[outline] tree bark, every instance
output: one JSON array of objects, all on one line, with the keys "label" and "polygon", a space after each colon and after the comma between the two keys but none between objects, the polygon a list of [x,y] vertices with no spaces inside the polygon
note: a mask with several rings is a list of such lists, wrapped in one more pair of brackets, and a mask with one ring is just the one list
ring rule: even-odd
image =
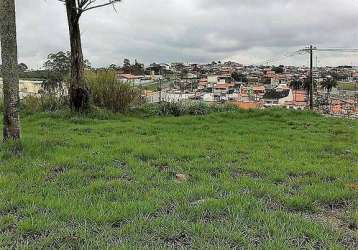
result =
[{"label": "tree bark", "polygon": [[15,4],[15,0],[0,0],[0,21],[1,43],[2,72],[3,78],[4,111],[3,128],[3,137],[4,141],[11,139],[16,140],[20,140],[20,131],[19,104],[19,83],[18,68],[17,49],[16,26]]},{"label": "tree bark", "polygon": [[77,111],[81,112],[85,110],[89,107],[89,101],[90,95],[88,85],[87,85],[84,73],[84,63],[82,50],[81,35],[80,31],[79,22],[80,15],[77,9],[75,0],[66,0],[66,8],[68,20],[70,40],[71,50],[71,79],[69,91],[70,101],[71,108]]}]

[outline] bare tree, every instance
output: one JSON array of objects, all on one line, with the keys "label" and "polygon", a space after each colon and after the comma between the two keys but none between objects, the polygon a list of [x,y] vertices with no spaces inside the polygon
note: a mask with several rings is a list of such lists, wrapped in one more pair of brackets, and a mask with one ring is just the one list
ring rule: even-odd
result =
[{"label": "bare tree", "polygon": [[19,84],[18,67],[17,48],[16,27],[15,4],[15,0],[0,0],[0,24],[1,46],[2,69],[3,81],[4,107],[4,117],[3,121],[4,125],[3,130],[3,137],[4,141],[11,139],[16,140],[20,140],[20,129],[19,106]]},{"label": "bare tree", "polygon": [[65,3],[66,7],[69,28],[71,51],[71,79],[69,92],[71,108],[77,111],[82,111],[88,108],[89,104],[90,96],[90,91],[87,83],[85,77],[84,72],[85,68],[82,50],[81,36],[79,24],[80,17],[86,12],[97,8],[104,7],[110,5],[114,5],[122,0],[63,0],[58,0]]}]

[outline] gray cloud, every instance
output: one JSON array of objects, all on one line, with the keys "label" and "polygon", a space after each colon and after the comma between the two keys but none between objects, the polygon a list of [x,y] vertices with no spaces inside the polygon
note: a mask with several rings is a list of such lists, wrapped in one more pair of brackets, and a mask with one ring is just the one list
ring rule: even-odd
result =
[{"label": "gray cloud", "polygon": [[[358,47],[358,1],[353,0],[199,0],[124,0],[114,12],[112,8],[105,8],[86,13],[81,22],[84,52],[86,57],[96,66],[108,65],[112,63],[121,64],[124,58],[137,59],[146,63],[174,61],[195,62],[205,62],[215,60],[226,60],[230,59],[245,63],[256,63],[306,46],[311,43],[321,47]],[[17,14],[19,49],[19,60],[38,68],[48,53],[69,49],[67,21],[63,4],[56,0],[17,0]],[[358,64],[357,56],[350,54],[339,55],[329,54],[320,54],[320,64]],[[277,63],[304,64],[308,60],[303,56]]]}]

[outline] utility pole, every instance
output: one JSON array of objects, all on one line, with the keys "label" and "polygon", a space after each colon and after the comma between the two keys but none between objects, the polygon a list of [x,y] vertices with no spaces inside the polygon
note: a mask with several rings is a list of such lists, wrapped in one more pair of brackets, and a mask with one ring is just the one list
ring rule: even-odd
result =
[{"label": "utility pole", "polygon": [[312,45],[311,44],[309,49],[310,53],[310,89],[309,93],[310,99],[310,109],[313,110],[313,84],[314,86],[313,79],[313,49],[314,49]]},{"label": "utility pole", "polygon": [[162,70],[160,67],[160,71],[159,74],[160,72],[159,81],[159,103],[163,102],[162,101]]}]

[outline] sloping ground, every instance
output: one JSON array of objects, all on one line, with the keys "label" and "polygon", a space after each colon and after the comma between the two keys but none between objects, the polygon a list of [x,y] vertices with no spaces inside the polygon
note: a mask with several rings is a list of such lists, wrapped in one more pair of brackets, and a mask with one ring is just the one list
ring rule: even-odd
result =
[{"label": "sloping ground", "polygon": [[24,137],[23,146],[1,146],[0,155],[0,248],[56,248],[69,249],[88,248],[92,249],[121,248],[248,248],[284,249],[305,248],[345,248],[358,249],[357,225],[358,221],[357,200],[358,172],[357,121],[324,118],[317,115],[280,110],[264,111],[213,114],[205,117],[151,118],[119,117],[115,120],[102,120],[43,115],[30,116],[23,119]]}]

